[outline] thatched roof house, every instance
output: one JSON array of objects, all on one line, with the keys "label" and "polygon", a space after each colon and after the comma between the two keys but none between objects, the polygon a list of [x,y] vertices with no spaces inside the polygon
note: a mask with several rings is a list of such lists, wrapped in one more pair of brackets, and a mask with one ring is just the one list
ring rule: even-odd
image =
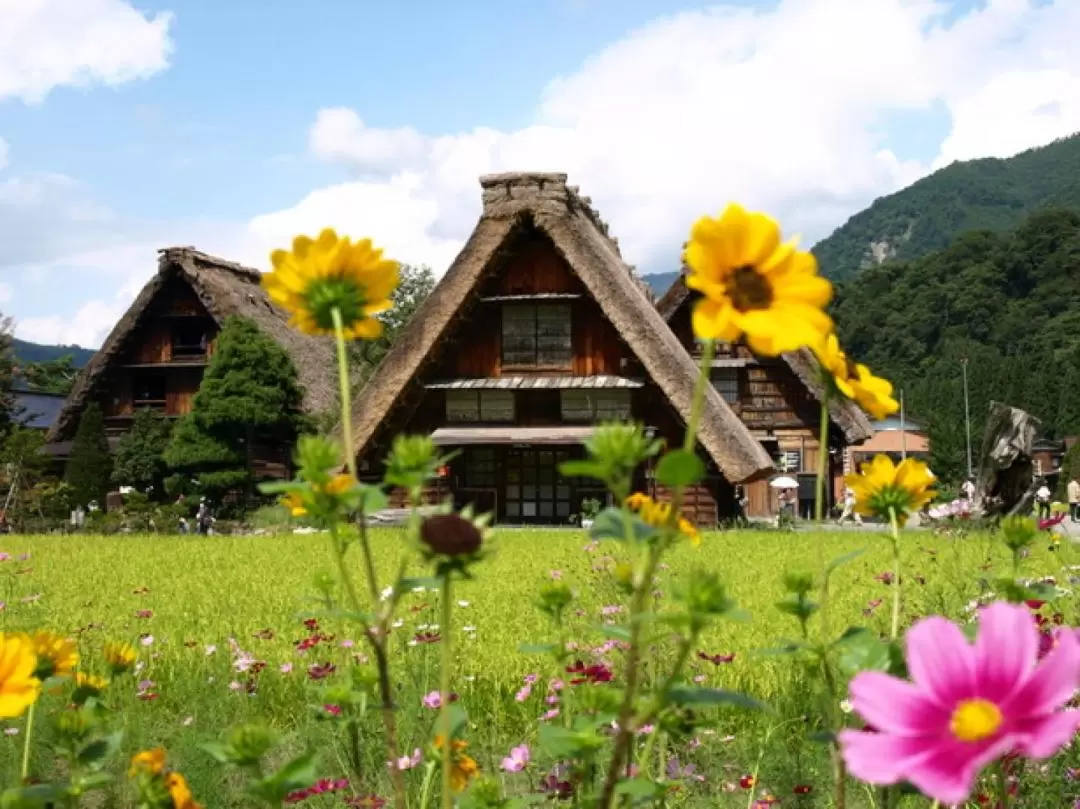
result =
[{"label": "thatched roof house", "polygon": [[272,303],[260,284],[261,272],[183,246],[159,250],[159,269],[116,325],[78,378],[47,440],[54,443],[54,454],[64,455],[64,445],[72,440],[85,404],[92,399],[101,402],[111,433],[119,434],[137,407],[150,406],[172,417],[187,412],[213,348],[213,337],[225,319],[234,315],[249,319],[291,355],[305,392],[304,409],[314,414],[336,407],[337,391],[332,340],[305,335],[287,326],[287,314]]},{"label": "thatched roof house", "polygon": [[[361,459],[383,452],[392,434],[415,422],[413,415],[425,411],[425,396],[438,389],[463,386],[462,376],[472,376],[469,386],[513,388],[520,398],[539,387],[570,388],[646,387],[658,392],[653,405],[635,398],[634,417],[648,422],[669,417],[683,426],[688,418],[698,369],[662,319],[645,284],[622,259],[617,243],[587,198],[566,183],[566,175],[551,173],[510,173],[482,177],[483,213],[466,245],[369,381],[353,407],[355,450]],[[573,327],[566,325],[566,372],[544,367],[513,370],[505,350],[512,308],[542,305],[564,299],[574,301]],[[772,460],[715,390],[707,388],[699,444],[717,471],[730,482],[752,480],[773,472]],[[492,358],[476,360],[470,372],[454,358],[454,351]],[[545,429],[550,436],[574,428],[560,427],[554,414]],[[530,438],[522,431],[517,443],[527,444]],[[439,428],[438,419],[424,423]],[[522,425],[509,431],[529,429]]]}]

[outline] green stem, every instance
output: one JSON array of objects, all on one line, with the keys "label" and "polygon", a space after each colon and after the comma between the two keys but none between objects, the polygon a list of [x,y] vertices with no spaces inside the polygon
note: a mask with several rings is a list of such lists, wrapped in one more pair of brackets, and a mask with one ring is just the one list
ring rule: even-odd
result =
[{"label": "green stem", "polygon": [[999,809],[1007,809],[1010,805],[1008,785],[1008,780],[1003,761],[999,760],[996,767],[997,778],[999,789]]},{"label": "green stem", "polygon": [[819,454],[815,496],[815,521],[821,523],[823,519],[825,494],[825,481],[828,470],[829,397],[829,387],[827,384],[822,391],[819,437]]},{"label": "green stem", "polygon": [[440,722],[442,741],[442,809],[452,809],[453,801],[451,786],[452,778],[452,755],[450,690],[452,659],[452,633],[451,629],[452,611],[452,577],[449,571],[443,574],[442,587],[441,622],[442,640],[440,682]]},{"label": "green stem", "polygon": [[890,638],[891,642],[898,639],[902,590],[899,527],[895,509],[890,506],[889,511],[893,557],[893,567],[894,585]]},{"label": "green stem", "polygon": [[429,804],[434,781],[434,775],[437,768],[434,762],[428,763],[422,786],[421,793],[420,809],[427,809]]},{"label": "green stem", "polygon": [[21,782],[25,785],[29,776],[31,743],[35,712],[36,703],[31,703],[28,709],[21,766]]},{"label": "green stem", "polygon": [[696,436],[702,413],[706,386],[709,382],[711,374],[711,365],[715,352],[715,343],[711,340],[705,340],[703,344],[701,363],[699,374],[694,389],[690,415],[684,440],[684,450],[693,451],[696,443]]},{"label": "green stem", "polygon": [[355,453],[356,449],[353,442],[351,419],[351,396],[344,327],[341,311],[335,306],[331,312],[334,328],[337,352],[342,434],[346,461],[351,475],[355,479],[357,474]]}]

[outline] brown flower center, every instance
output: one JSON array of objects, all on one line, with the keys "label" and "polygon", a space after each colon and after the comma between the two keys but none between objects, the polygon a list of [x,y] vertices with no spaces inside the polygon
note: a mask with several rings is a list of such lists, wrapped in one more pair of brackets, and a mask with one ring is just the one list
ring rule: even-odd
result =
[{"label": "brown flower center", "polygon": [[751,310],[768,308],[773,299],[773,293],[770,283],[754,267],[748,265],[737,268],[731,275],[729,283],[730,297],[735,308],[743,312]]}]

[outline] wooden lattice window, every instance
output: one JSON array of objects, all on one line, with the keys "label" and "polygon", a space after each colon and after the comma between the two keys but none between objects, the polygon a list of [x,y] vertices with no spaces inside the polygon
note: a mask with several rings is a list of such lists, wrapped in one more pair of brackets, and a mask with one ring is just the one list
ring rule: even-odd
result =
[{"label": "wooden lattice window", "polygon": [[632,409],[630,390],[624,389],[604,389],[600,390],[568,389],[561,391],[561,413],[564,421],[582,421],[586,422],[601,421],[626,420],[631,419]]},{"label": "wooden lattice window", "polygon": [[802,471],[802,451],[797,450],[781,450],[779,454],[777,465],[781,471],[792,473],[798,473]]},{"label": "wooden lattice window", "polygon": [[496,450],[492,448],[481,448],[468,448],[465,453],[464,474],[465,479],[464,485],[469,488],[481,488],[492,487],[496,485]]},{"label": "wooden lattice window", "polygon": [[740,401],[741,387],[741,368],[729,367],[731,368],[711,368],[710,378],[714,387],[724,400],[730,404],[736,404]]},{"label": "wooden lattice window", "polygon": [[448,422],[513,422],[515,417],[515,401],[513,392],[505,390],[447,390],[446,395],[446,416]]},{"label": "wooden lattice window", "polygon": [[571,305],[564,303],[551,303],[547,304],[527,305],[516,304],[504,306],[502,314],[502,363],[506,366],[570,367],[572,360],[572,342]]}]

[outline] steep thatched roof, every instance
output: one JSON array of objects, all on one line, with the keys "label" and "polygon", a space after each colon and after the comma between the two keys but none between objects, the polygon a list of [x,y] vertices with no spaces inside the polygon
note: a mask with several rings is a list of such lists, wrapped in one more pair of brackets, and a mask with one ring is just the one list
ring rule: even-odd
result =
[{"label": "steep thatched roof", "polygon": [[[851,400],[834,398],[830,400],[830,414],[833,422],[841,428],[848,443],[857,443],[867,440],[873,436],[874,432],[871,422],[863,411]],[[782,358],[811,393],[820,401],[823,395],[823,391],[815,369],[815,361],[809,349],[803,348],[798,351],[784,354]],[[691,293],[685,282],[684,276],[680,275],[655,305],[665,321],[670,321],[679,308],[690,299]]]},{"label": "steep thatched roof", "polygon": [[125,352],[146,310],[157,295],[172,278],[180,278],[188,283],[211,316],[220,324],[229,316],[236,315],[252,320],[263,332],[286,350],[296,366],[304,392],[304,408],[309,413],[321,412],[336,406],[337,390],[332,340],[304,335],[287,325],[288,315],[272,303],[260,285],[260,271],[205,254],[189,247],[172,247],[159,250],[159,271],[146,285],[76,380],[65,405],[48,437],[49,441],[65,440],[72,436],[88,397],[95,394],[107,368]]},{"label": "steep thatched roof", "polygon": [[[530,222],[546,234],[683,420],[689,417],[697,368],[655,308],[642,280],[622,261],[617,245],[588,199],[566,184],[566,174],[514,173],[481,177],[484,210],[472,235],[444,277],[418,311],[359,396],[352,411],[358,455],[368,447],[382,421],[403,398],[412,381],[441,340],[449,334],[452,323],[474,295],[501,248],[523,223]],[[731,481],[753,480],[773,472],[773,461],[716,391],[708,386],[700,435],[701,445]]]}]

